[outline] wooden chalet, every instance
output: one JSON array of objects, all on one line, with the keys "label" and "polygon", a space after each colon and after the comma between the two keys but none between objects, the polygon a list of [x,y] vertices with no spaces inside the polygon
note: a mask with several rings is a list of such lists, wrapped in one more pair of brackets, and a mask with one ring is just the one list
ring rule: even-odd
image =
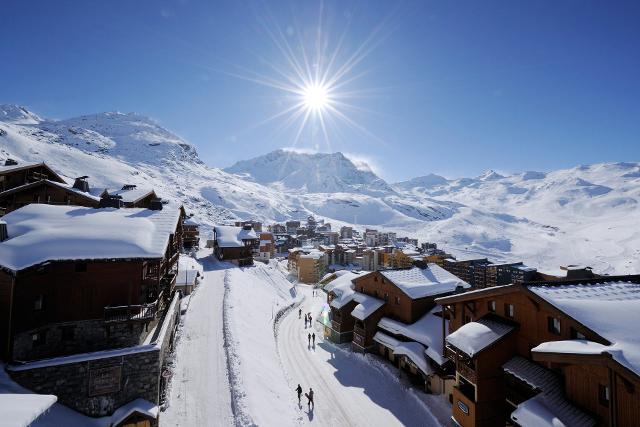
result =
[{"label": "wooden chalet", "polygon": [[4,164],[0,168],[0,192],[25,185],[34,182],[44,180],[48,180],[62,184],[66,183],[64,179],[44,163],[20,163],[11,159],[7,159]]},{"label": "wooden chalet", "polygon": [[186,218],[183,223],[183,245],[185,249],[198,248],[200,240],[199,229],[199,223],[195,221],[192,217]]},{"label": "wooden chalet", "polygon": [[448,320],[449,335],[446,339],[445,354],[456,366],[456,384],[452,392],[453,419],[460,426],[534,425],[539,426],[633,426],[640,417],[640,336],[636,329],[640,319],[640,276],[606,276],[597,278],[506,285],[478,290],[437,299]]},{"label": "wooden chalet", "polygon": [[254,256],[257,256],[259,252],[259,239],[256,233],[249,224],[243,227],[227,226],[218,226],[214,227],[214,246],[213,250],[216,257],[220,260],[230,262],[240,266],[252,265]]},{"label": "wooden chalet", "polygon": [[100,194],[101,199],[103,199],[103,206],[108,207],[113,200],[120,200],[122,204],[122,207],[131,208],[151,208],[153,203],[159,200],[154,190],[149,188],[140,188],[136,185],[130,184],[126,184],[120,190],[106,189]]},{"label": "wooden chalet", "polygon": [[99,209],[33,204],[4,215],[0,246],[0,358],[7,362],[20,362],[141,344],[161,318],[174,292],[182,229],[182,209],[175,206],[161,210],[127,210]]}]

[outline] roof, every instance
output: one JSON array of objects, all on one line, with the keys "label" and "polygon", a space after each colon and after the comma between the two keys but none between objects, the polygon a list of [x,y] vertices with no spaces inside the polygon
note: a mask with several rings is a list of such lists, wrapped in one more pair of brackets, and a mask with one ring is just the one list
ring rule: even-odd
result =
[{"label": "roof", "polygon": [[532,352],[539,353],[554,353],[567,354],[590,355],[598,355],[606,353],[609,347],[605,345],[587,340],[564,340],[560,341],[554,341],[542,343],[531,350]]},{"label": "roof", "polygon": [[128,418],[131,414],[137,413],[141,414],[152,419],[156,419],[158,415],[158,405],[141,398],[138,398],[118,408],[111,416],[111,425],[117,425]]},{"label": "roof", "polygon": [[[532,292],[611,343],[603,351],[609,354],[620,364],[640,375],[640,335],[637,330],[637,326],[640,322],[640,284],[622,281],[586,284],[544,285],[531,285],[527,288]],[[578,349],[587,347],[582,343]],[[594,349],[591,344],[590,351]]]},{"label": "roof", "polygon": [[29,426],[44,413],[57,401],[57,397],[53,395],[25,394],[0,394],[0,414],[2,414],[0,421],[0,426]]},{"label": "roof", "polygon": [[183,285],[185,284],[190,285],[194,284],[199,271],[195,269],[188,269],[184,270],[179,270],[176,279],[176,285]]},{"label": "roof", "polygon": [[415,267],[409,269],[389,270],[380,271],[381,274],[389,280],[411,298],[415,299],[452,292],[460,287],[469,289],[470,285],[449,272],[440,267],[435,264],[428,264],[428,268],[422,269]]},{"label": "roof", "polygon": [[425,348],[422,344],[415,342],[402,342],[382,332],[379,331],[374,335],[373,340],[382,344],[391,349],[395,355],[405,355],[423,372],[427,375],[433,374],[433,369],[429,365],[424,353]]},{"label": "roof", "polygon": [[39,180],[18,186],[4,191],[0,193],[0,198],[26,189],[37,187],[41,185],[48,185],[68,191],[96,202],[99,203],[100,197],[94,195],[87,192],[84,192],[71,186],[57,182],[49,180]]},{"label": "roof", "polygon": [[[426,355],[440,365],[442,365],[448,360],[442,356],[443,352],[443,342],[442,317],[434,315],[442,309],[438,305],[412,324],[406,324],[390,318],[384,317],[378,322],[378,327],[396,335],[400,335],[420,343],[426,347],[425,352]],[[445,330],[448,330],[448,320],[445,319]]]},{"label": "roof", "polygon": [[553,372],[531,361],[520,356],[515,356],[503,365],[503,370],[528,385],[535,391],[541,393],[521,404],[512,414],[512,419],[520,425],[543,426],[574,426],[578,427],[595,425],[595,421],[587,414],[569,402],[565,397],[563,384],[561,378]]},{"label": "roof", "polygon": [[20,163],[16,165],[10,165],[8,166],[4,165],[0,165],[0,174],[5,174],[11,172],[39,167],[43,167],[49,171],[58,182],[65,182],[65,180],[47,165],[43,162],[39,163]]},{"label": "roof", "polygon": [[385,302],[383,301],[365,294],[355,292],[352,299],[359,303],[357,304],[350,314],[355,318],[363,321],[385,304]]},{"label": "roof", "polygon": [[507,324],[486,318],[482,318],[477,321],[467,323],[446,337],[446,341],[469,356],[472,357],[483,350],[501,339],[512,331],[514,327]]},{"label": "roof", "polygon": [[7,224],[9,238],[0,243],[0,266],[17,271],[48,261],[137,258],[148,259],[163,258],[169,241],[170,235],[174,233],[180,218],[180,209],[170,205],[161,210],[136,209],[120,209],[110,208],[100,209],[72,206],[61,206],[41,204],[31,204],[5,215],[3,219]]},{"label": "roof", "polygon": [[155,194],[154,190],[149,188],[139,188],[135,187],[130,189],[121,189],[117,190],[113,189],[106,189],[105,191],[108,195],[113,196],[120,196],[123,203],[135,203],[151,194]]},{"label": "roof", "polygon": [[444,305],[467,300],[472,300],[487,296],[497,295],[514,292],[518,289],[516,285],[511,284],[509,285],[501,285],[485,288],[478,289],[457,294],[438,298],[434,301],[440,305]]},{"label": "roof", "polygon": [[185,219],[183,224],[185,225],[194,226],[199,226],[200,224],[196,221],[192,218],[194,217],[190,217],[186,219]]},{"label": "roof", "polygon": [[363,274],[361,273],[345,270],[336,272],[337,277],[324,286],[324,291],[331,292],[335,295],[330,304],[332,308],[340,309],[351,301],[352,301],[355,293],[352,280]]},{"label": "roof", "polygon": [[250,240],[257,239],[257,236],[254,230],[246,230],[241,227],[229,226],[215,226],[214,229],[218,246],[223,248],[238,247],[243,247],[244,245],[243,240]]}]

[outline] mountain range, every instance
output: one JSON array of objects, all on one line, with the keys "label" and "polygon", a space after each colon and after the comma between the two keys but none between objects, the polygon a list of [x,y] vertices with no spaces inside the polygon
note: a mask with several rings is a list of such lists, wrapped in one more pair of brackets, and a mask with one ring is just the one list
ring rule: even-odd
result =
[{"label": "mountain range", "polygon": [[17,105],[0,105],[0,162],[9,157],[21,162],[46,162],[70,181],[76,176],[87,175],[93,188],[111,188],[129,184],[154,188],[163,198],[178,200],[204,225],[205,235],[212,225],[232,220],[253,218],[268,222],[305,218],[309,213],[329,221],[335,228],[346,224],[392,231],[434,242],[457,255],[487,256],[496,261],[522,260],[545,271],[555,272],[561,264],[588,264],[601,273],[628,273],[640,271],[640,164],[635,162],[594,164],[547,172],[528,171],[512,174],[489,171],[475,178],[448,179],[431,173],[399,183],[387,183],[361,162],[355,163],[341,153],[308,153],[280,150],[239,162],[225,169],[210,167],[200,159],[194,146],[149,118],[138,114],[113,112],[94,114],[63,120],[49,120]]}]

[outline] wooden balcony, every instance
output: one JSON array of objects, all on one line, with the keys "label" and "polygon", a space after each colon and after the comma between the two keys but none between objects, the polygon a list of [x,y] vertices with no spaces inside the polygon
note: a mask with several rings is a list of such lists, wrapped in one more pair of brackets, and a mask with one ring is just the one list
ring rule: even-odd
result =
[{"label": "wooden balcony", "polygon": [[109,307],[104,307],[104,322],[107,323],[134,322],[147,322],[152,320],[155,318],[158,311],[158,299],[155,302],[147,304]]},{"label": "wooden balcony", "polygon": [[356,334],[364,338],[366,335],[365,329],[358,326],[354,326],[354,334]]},{"label": "wooden balcony", "polygon": [[463,363],[459,361],[456,365],[456,371],[470,382],[476,384],[477,384],[477,374],[475,370],[464,363]]}]

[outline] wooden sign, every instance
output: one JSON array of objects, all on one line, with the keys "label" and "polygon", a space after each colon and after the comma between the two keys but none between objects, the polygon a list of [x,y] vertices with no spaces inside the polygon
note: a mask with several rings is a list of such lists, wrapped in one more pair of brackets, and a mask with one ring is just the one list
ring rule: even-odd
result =
[{"label": "wooden sign", "polygon": [[89,370],[89,379],[88,392],[89,396],[96,396],[120,391],[122,374],[122,366],[120,365],[106,367]]}]

